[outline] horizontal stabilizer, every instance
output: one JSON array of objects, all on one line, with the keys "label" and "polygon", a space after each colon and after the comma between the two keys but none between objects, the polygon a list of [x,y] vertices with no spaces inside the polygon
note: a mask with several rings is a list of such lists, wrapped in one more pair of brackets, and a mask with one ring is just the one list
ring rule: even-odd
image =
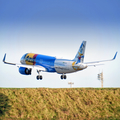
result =
[{"label": "horizontal stabilizer", "polygon": [[94,66],[95,67],[101,65],[105,65],[103,64],[99,64],[95,63],[97,64],[87,64],[87,66]]}]

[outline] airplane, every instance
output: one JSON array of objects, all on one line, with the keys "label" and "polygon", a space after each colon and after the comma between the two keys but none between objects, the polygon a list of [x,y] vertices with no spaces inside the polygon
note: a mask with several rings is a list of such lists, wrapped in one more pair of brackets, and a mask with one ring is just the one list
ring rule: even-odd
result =
[{"label": "airplane", "polygon": [[7,62],[5,61],[6,57],[6,52],[3,59],[3,61],[5,64],[14,65],[18,67],[19,67],[19,73],[21,73],[23,75],[31,75],[32,71],[32,69],[36,68],[38,75],[36,77],[37,80],[42,80],[42,75],[40,75],[40,72],[51,72],[49,73],[58,72],[56,73],[61,74],[60,78],[62,79],[66,79],[67,78],[66,74],[69,73],[71,73],[79,71],[85,69],[89,66],[92,66],[103,65],[99,63],[101,63],[114,60],[116,58],[117,54],[117,51],[115,54],[113,58],[113,59],[99,61],[91,62],[84,62],[85,49],[86,45],[86,41],[83,41],[74,59],[73,60],[65,59],[58,59],[55,57],[44,55],[39,54],[29,53],[24,54],[20,60],[20,64]]}]

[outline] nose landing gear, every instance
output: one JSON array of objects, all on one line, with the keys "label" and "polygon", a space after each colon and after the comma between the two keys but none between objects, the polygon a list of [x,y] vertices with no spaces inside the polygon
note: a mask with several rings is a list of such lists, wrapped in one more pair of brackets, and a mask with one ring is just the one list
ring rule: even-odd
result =
[{"label": "nose landing gear", "polygon": [[62,76],[61,74],[61,79],[66,79],[67,77],[67,76],[63,74]]},{"label": "nose landing gear", "polygon": [[35,79],[40,80],[38,79],[42,80],[42,75],[41,77],[40,72],[42,71],[38,70],[37,69],[37,73],[40,74],[35,77],[37,78]]},{"label": "nose landing gear", "polygon": [[42,76],[40,75],[36,76],[36,79],[39,80],[39,79],[42,80]]}]

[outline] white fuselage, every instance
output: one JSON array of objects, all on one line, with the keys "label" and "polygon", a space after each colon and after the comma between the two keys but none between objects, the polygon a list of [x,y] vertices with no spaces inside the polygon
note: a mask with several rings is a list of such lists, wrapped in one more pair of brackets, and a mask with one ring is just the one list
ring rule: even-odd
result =
[{"label": "white fuselage", "polygon": [[62,73],[60,74],[66,73],[70,73],[85,69],[86,68],[88,67],[84,64],[83,63],[75,64],[75,62],[71,60],[60,59],[56,59],[54,63],[54,66],[57,73]]}]

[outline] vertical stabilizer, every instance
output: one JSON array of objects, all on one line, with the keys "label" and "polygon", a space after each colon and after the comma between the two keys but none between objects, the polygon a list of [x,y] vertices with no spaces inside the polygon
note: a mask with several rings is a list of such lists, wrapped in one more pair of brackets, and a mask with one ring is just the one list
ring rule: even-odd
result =
[{"label": "vertical stabilizer", "polygon": [[76,64],[79,63],[83,63],[84,61],[84,56],[86,44],[86,41],[83,41],[74,59],[75,62],[76,60]]}]

